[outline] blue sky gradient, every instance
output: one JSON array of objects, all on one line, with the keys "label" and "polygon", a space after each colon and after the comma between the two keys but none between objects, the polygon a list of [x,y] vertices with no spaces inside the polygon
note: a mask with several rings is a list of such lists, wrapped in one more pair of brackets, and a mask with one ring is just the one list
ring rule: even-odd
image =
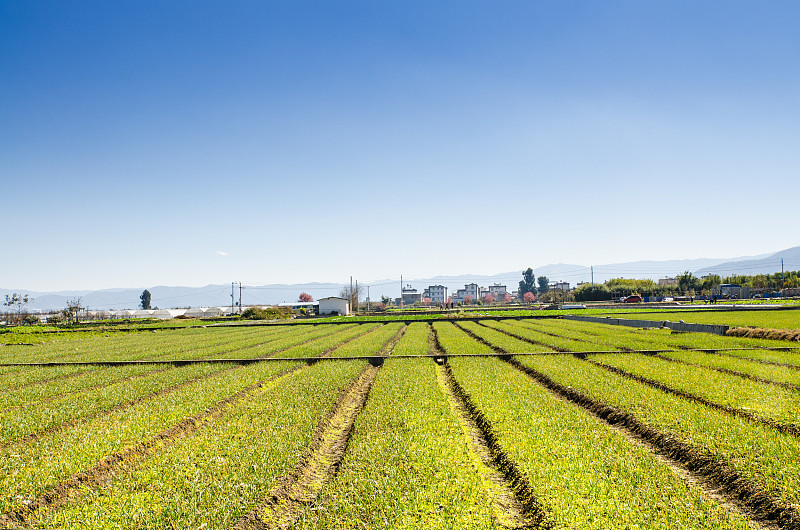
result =
[{"label": "blue sky gradient", "polygon": [[796,28],[800,7],[796,2],[291,2],[195,1],[49,2],[0,0],[0,179],[5,216],[14,230],[2,251],[0,287],[43,290],[222,283],[233,280],[254,284],[425,276],[494,273],[559,262],[589,265],[635,260],[733,256],[764,253],[798,245],[796,207],[791,203],[800,181],[800,33]]}]

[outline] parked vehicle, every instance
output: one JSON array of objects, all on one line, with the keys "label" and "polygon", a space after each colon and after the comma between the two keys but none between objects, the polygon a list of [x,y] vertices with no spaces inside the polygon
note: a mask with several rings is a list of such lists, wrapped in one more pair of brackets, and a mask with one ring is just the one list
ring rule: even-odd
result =
[{"label": "parked vehicle", "polygon": [[643,301],[643,298],[639,295],[637,294],[633,294],[621,300],[625,303],[638,303]]}]

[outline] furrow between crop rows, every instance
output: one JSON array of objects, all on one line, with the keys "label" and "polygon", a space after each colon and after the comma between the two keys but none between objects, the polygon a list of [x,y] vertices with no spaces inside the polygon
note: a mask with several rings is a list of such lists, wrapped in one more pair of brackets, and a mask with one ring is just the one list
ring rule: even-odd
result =
[{"label": "furrow between crop rows", "polygon": [[587,358],[583,355],[575,355],[579,358],[608,371],[636,381],[670,394],[696,402],[713,409],[773,428],[780,432],[800,438],[800,426],[777,421],[757,415],[749,411],[715,402],[707,399],[672,387],[660,382],[599,361]]},{"label": "furrow between crop rows", "polygon": [[725,460],[706,451],[702,451],[681,440],[658,431],[625,412],[605,404],[579,392],[572,388],[556,382],[544,374],[512,358],[506,361],[514,367],[524,373],[556,395],[580,406],[593,415],[611,425],[623,429],[631,436],[639,439],[661,455],[679,464],[700,480],[706,488],[713,490],[732,504],[739,506],[752,518],[761,524],[771,526],[777,521],[781,528],[794,529],[800,528],[800,513],[796,507],[770,495],[759,486],[742,475]]},{"label": "furrow between crop rows", "polygon": [[303,365],[297,365],[286,369],[264,380],[251,384],[239,391],[217,402],[204,411],[189,417],[130,448],[110,455],[85,470],[73,475],[52,487],[35,500],[29,502],[21,507],[0,515],[0,527],[27,524],[29,517],[39,511],[56,509],[70,501],[80,494],[79,490],[83,488],[94,488],[108,481],[115,471],[123,467],[130,468],[143,459],[158,451],[162,450],[178,439],[191,436],[210,421],[223,415],[229,407],[248,397],[251,392],[269,382],[275,381],[303,367]]},{"label": "furrow between crop rows", "polygon": [[800,385],[785,382],[777,381],[738,371],[722,367],[696,363],[681,359],[674,358],[658,353],[653,353],[652,356],[669,362],[673,362],[696,368],[707,369],[761,383],[778,386],[791,390],[800,390]]},{"label": "furrow between crop rows", "polygon": [[345,452],[357,416],[363,407],[379,369],[368,363],[340,396],[335,405],[317,426],[312,441],[298,466],[270,492],[266,501],[263,505],[251,511],[238,521],[234,529],[290,528],[302,510],[303,505],[313,502],[324,485],[334,475]]},{"label": "furrow between crop rows", "polygon": [[552,522],[546,510],[541,506],[525,476],[519,470],[513,461],[505,452],[497,439],[489,422],[456,379],[446,359],[438,363],[437,374],[440,385],[449,398],[454,410],[464,425],[464,429],[471,442],[472,449],[484,464],[495,472],[488,477],[492,486],[488,492],[492,502],[495,516],[500,524],[508,528],[552,528]]}]

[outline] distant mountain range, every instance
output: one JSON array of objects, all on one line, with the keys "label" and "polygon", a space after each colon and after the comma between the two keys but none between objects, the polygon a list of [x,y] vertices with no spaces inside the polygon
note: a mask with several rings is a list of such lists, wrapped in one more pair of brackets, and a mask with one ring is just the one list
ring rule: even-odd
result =
[{"label": "distant mountain range", "polygon": [[[717,274],[724,277],[736,274],[761,274],[780,272],[782,257],[785,270],[800,270],[800,247],[794,247],[776,253],[727,259],[704,258],[700,259],[656,261],[641,261],[593,266],[594,282],[602,282],[617,277],[654,279],[672,277],[687,270],[698,276]],[[133,288],[119,288],[89,291],[33,292],[22,289],[0,289],[0,297],[13,292],[26,293],[34,298],[34,302],[28,305],[29,310],[45,311],[65,308],[70,299],[81,298],[82,305],[91,309],[136,309],[139,304],[139,297],[145,287]],[[151,305],[160,308],[216,306],[231,306],[231,288],[230,283],[200,287],[174,287],[166,286],[146,287],[152,294]],[[338,295],[344,285],[332,283],[306,283],[302,284],[272,284],[260,286],[245,286],[242,291],[242,305],[269,304],[295,301],[301,292],[307,292],[315,298]],[[492,275],[463,275],[408,279],[403,282],[421,291],[429,285],[442,284],[453,290],[472,282],[487,286],[496,283],[505,284],[510,292],[516,289],[522,270]],[[563,281],[574,285],[592,280],[592,268],[583,265],[567,264],[553,264],[534,268],[535,276],[546,276],[551,282]],[[388,279],[368,284],[372,300],[379,300],[382,295],[399,297],[400,280]],[[239,302],[238,284],[234,290],[234,299]]]}]

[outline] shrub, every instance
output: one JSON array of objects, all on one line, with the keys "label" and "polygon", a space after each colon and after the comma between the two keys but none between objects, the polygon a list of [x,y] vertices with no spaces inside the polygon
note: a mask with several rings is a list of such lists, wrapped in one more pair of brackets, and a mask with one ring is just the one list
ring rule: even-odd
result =
[{"label": "shrub", "polygon": [[271,307],[263,309],[256,307],[252,307],[247,309],[242,313],[241,318],[246,319],[257,320],[286,319],[290,318],[292,314],[291,308],[287,307]]},{"label": "shrub", "polygon": [[574,291],[574,297],[576,301],[591,301],[612,300],[612,293],[606,285],[602,284],[583,284]]}]

